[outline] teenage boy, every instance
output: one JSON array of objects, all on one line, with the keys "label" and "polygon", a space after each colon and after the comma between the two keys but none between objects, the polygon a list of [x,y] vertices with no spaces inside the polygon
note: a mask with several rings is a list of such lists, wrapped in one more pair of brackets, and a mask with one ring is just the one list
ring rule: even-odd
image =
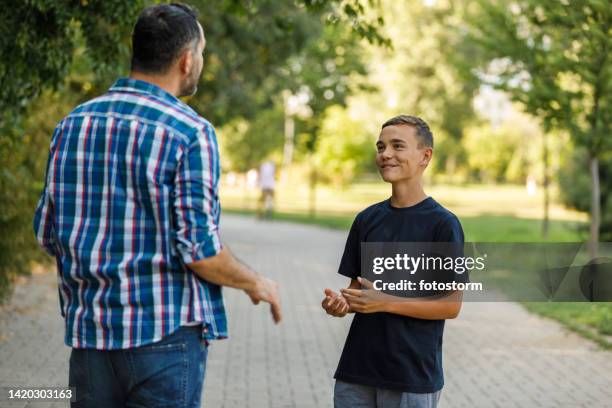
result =
[{"label": "teenage boy", "polygon": [[431,159],[433,150],[433,136],[427,124],[420,118],[401,114],[384,123],[376,145],[376,163],[383,180],[393,185],[391,198],[367,208],[357,215],[350,230],[338,272],[351,279],[348,289],[342,289],[340,294],[326,288],[322,306],[329,315],[342,317],[351,311],[355,313],[335,375],[334,404],[335,408],[375,407],[420,408],[437,406],[443,384],[442,355],[442,339],[445,319],[455,318],[460,311],[462,294],[454,291],[443,299],[408,300],[382,294],[374,290],[368,281],[360,277],[360,243],[365,242],[450,242],[463,243],[464,237],[461,225],[456,216],[425,194],[422,185],[422,176]]}]

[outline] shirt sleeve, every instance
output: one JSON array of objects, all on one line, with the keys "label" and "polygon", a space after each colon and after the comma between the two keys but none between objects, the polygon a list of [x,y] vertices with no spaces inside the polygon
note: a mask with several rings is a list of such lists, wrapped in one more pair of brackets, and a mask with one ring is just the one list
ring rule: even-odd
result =
[{"label": "shirt sleeve", "polygon": [[[446,254],[456,258],[465,258],[464,247],[464,233],[460,221],[455,215],[451,215],[442,222],[438,231],[438,242],[446,242],[451,244],[447,250],[448,254]],[[469,282],[469,271],[463,269],[459,271],[456,269],[451,279],[458,283],[460,282],[465,283]]]},{"label": "shirt sleeve", "polygon": [[50,146],[46,169],[45,180],[44,186],[34,214],[33,226],[35,235],[38,243],[50,256],[57,256],[54,219],[54,205],[52,199],[52,191],[54,174],[53,159],[56,153],[56,147],[61,140],[62,130],[61,122],[56,128],[53,135]]},{"label": "shirt sleeve", "polygon": [[206,126],[197,133],[197,139],[186,148],[179,162],[174,183],[174,198],[173,203],[175,219],[175,242],[177,250],[185,264],[216,255],[222,249],[218,228],[219,205],[217,192],[218,174],[218,155],[215,132],[212,126]]},{"label": "shirt sleeve", "polygon": [[360,216],[358,215],[353,222],[346,242],[344,251],[339,268],[338,273],[352,279],[355,279],[361,275],[361,259],[360,224]]},{"label": "shirt sleeve", "polygon": [[443,221],[439,227],[437,237],[437,241],[440,242],[464,243],[464,233],[461,224],[459,220],[455,215],[451,215]]}]

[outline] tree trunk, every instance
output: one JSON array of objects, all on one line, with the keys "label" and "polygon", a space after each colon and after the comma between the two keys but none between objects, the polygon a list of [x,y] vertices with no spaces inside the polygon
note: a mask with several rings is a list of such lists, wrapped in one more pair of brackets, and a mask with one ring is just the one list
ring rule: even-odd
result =
[{"label": "tree trunk", "polygon": [[590,223],[589,254],[591,259],[596,258],[598,253],[599,235],[600,222],[601,218],[601,205],[599,171],[599,166],[597,157],[593,153],[589,153],[589,161],[591,180],[591,204]]},{"label": "tree trunk", "polygon": [[542,153],[543,165],[543,186],[544,202],[542,226],[542,235],[545,240],[548,239],[549,229],[549,172],[549,163],[548,138],[548,134],[545,132],[543,135],[543,149]]},{"label": "tree trunk", "polygon": [[317,170],[313,163],[312,154],[310,154],[309,161],[310,172],[309,176],[309,215],[312,219],[316,216],[316,191],[318,178],[317,175]]}]

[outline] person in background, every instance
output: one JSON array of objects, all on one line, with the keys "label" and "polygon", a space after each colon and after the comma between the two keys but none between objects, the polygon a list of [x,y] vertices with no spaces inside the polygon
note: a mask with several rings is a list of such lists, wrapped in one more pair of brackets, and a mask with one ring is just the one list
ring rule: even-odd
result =
[{"label": "person in background", "polygon": [[271,161],[266,161],[260,165],[258,182],[261,193],[258,204],[258,218],[270,218],[274,210],[274,201],[275,179],[275,170],[276,172],[275,164]]}]

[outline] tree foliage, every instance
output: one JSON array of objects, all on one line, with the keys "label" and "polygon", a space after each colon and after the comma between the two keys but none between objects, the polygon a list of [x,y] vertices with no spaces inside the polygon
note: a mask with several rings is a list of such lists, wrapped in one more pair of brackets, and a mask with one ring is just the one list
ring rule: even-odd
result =
[{"label": "tree foliage", "polygon": [[477,10],[471,18],[471,29],[468,37],[478,44],[486,62],[481,66],[482,78],[508,93],[523,104],[527,112],[541,119],[545,132],[557,128],[569,132],[578,147],[584,148],[587,152],[591,176],[591,233],[592,253],[598,234],[600,214],[599,175],[598,162],[612,147],[610,135],[612,71],[610,60],[612,25],[612,9],[608,1],[596,0],[561,1],[557,0],[516,0],[509,3],[496,0],[479,0]]},{"label": "tree foliage", "polygon": [[7,126],[7,121],[17,118],[34,98],[47,88],[53,88],[62,83],[69,70],[76,44],[77,31],[81,31],[89,53],[97,63],[96,67],[101,70],[126,58],[127,52],[126,42],[136,15],[142,7],[143,0],[125,2],[120,0],[74,1],[30,0],[4,4],[0,9],[0,91],[0,123]]},{"label": "tree foliage", "polygon": [[399,2],[388,0],[380,4],[386,25],[380,30],[390,41],[393,48],[370,47],[366,55],[369,83],[378,90],[373,94],[364,93],[350,108],[371,119],[369,130],[374,134],[378,133],[381,124],[392,116],[402,113],[420,116],[428,122],[434,133],[434,137],[448,146],[436,145],[435,159],[437,168],[444,169],[447,163],[456,163],[464,159],[461,141],[466,127],[475,118],[471,101],[480,83],[473,77],[465,79],[461,76],[463,67],[457,61],[470,61],[472,48],[459,33],[463,30],[463,19],[465,2],[457,0],[438,1],[430,7],[422,1]]},{"label": "tree foliage", "polygon": [[367,168],[373,168],[375,151],[374,147],[375,138],[367,132],[360,121],[350,117],[347,111],[339,106],[332,106],[326,110],[317,142],[315,158],[318,172],[324,180],[331,181],[335,186],[342,187],[352,180],[355,175]]}]

